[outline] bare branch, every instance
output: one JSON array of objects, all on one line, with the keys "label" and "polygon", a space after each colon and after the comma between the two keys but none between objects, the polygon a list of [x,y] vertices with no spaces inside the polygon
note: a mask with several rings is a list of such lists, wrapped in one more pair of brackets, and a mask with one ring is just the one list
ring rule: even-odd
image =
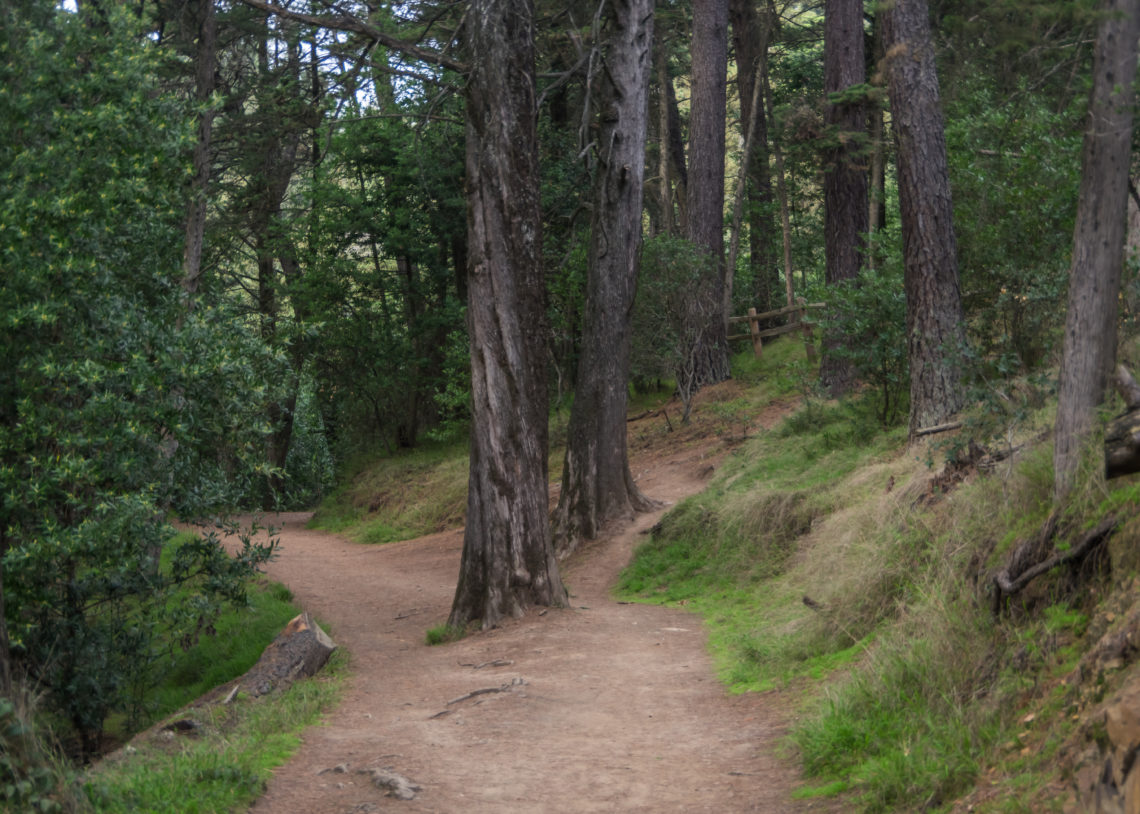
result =
[{"label": "bare branch", "polygon": [[388,48],[398,51],[406,56],[461,73],[466,73],[468,69],[466,65],[431,49],[427,49],[391,36],[371,25],[351,15],[325,16],[317,16],[290,11],[279,5],[261,0],[242,0],[246,5],[268,13],[316,27],[360,34]]}]

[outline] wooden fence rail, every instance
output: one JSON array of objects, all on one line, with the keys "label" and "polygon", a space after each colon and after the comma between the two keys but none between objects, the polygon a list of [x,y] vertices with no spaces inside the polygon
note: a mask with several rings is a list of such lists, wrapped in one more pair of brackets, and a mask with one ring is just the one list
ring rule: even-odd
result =
[{"label": "wooden fence rail", "polygon": [[[797,331],[802,331],[809,361],[815,361],[815,352],[813,338],[814,323],[808,322],[806,318],[808,309],[826,309],[826,303],[807,303],[800,299],[796,304],[764,313],[757,313],[756,308],[750,308],[746,316],[729,317],[728,321],[729,325],[747,323],[749,327],[749,333],[727,336],[728,340],[752,339],[754,353],[759,358],[762,354],[762,340]],[[787,324],[778,327],[760,330],[758,325],[761,321],[778,318],[782,316],[788,316]]]}]

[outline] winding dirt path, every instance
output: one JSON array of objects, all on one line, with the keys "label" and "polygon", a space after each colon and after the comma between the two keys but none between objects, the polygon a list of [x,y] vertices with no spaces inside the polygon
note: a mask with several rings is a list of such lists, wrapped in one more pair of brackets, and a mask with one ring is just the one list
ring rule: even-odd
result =
[{"label": "winding dirt path", "polygon": [[[425,630],[446,620],[458,571],[462,532],[455,531],[385,546],[365,546],[304,528],[308,514],[281,514],[275,522],[282,526],[280,557],[267,568],[271,577],[288,585],[302,605],[316,614],[351,655],[353,668],[341,703],[320,726],[306,732],[301,750],[276,775],[252,811],[268,814],[340,814],[387,811],[463,814],[641,812],[656,814],[757,812],[783,814],[812,808],[789,799],[797,773],[775,756],[784,724],[777,695],[729,695],[713,674],[700,619],[680,610],[616,603],[608,590],[644,532],[660,518],[661,512],[640,517],[623,530],[585,546],[563,569],[573,607],[564,610],[534,611],[501,627],[445,646],[425,646]],[[644,492],[672,502],[700,490],[711,468],[703,453],[696,451],[660,459],[639,475]],[[385,766],[423,786],[410,802],[387,797],[360,771]],[[472,691],[505,688],[450,702]]]}]

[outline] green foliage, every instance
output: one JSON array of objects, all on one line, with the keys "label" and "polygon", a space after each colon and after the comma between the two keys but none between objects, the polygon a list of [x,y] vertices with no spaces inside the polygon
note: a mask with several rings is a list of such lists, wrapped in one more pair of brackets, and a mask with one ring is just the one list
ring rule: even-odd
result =
[{"label": "green foliage", "polygon": [[1036,367],[1048,360],[1062,325],[1079,180],[1081,105],[1074,100],[1065,108],[1027,87],[1008,97],[999,97],[984,78],[977,78],[948,113],[946,129],[963,300],[971,342],[976,345],[983,373],[989,378]]},{"label": "green foliage", "polygon": [[[193,122],[183,104],[157,87],[155,55],[124,8],[89,17],[31,3],[6,11],[6,33],[0,41],[0,262],[9,270],[0,293],[0,489],[5,520],[0,535],[7,622],[14,659],[91,745],[108,711],[129,707],[154,660],[156,632],[161,628],[178,637],[208,624],[222,599],[242,600],[244,580],[270,549],[246,542],[237,558],[227,557],[216,534],[181,545],[167,572],[157,568],[159,554],[172,536],[165,513],[196,517],[223,509],[253,478],[259,463],[267,383],[277,363],[231,314],[214,307],[188,311],[179,287],[184,180]],[[168,605],[175,585],[190,591],[190,602]]]},{"label": "green foliage", "polygon": [[467,633],[466,629],[462,627],[457,627],[446,624],[442,624],[428,629],[425,634],[425,641],[427,645],[432,646],[450,643],[462,639]]},{"label": "green foliage", "polygon": [[[826,295],[828,302],[827,330],[845,337],[839,347],[831,351],[836,357],[849,360],[855,368],[858,378],[872,388],[876,412],[883,426],[890,426],[906,414],[909,390],[908,353],[906,338],[906,303],[903,284],[901,259],[891,251],[886,263],[875,270],[864,270],[857,279],[843,282],[828,289]],[[884,246],[895,246],[899,241],[886,238],[879,243]]]},{"label": "green foliage", "polygon": [[707,253],[685,239],[662,235],[644,241],[642,249],[639,283],[632,319],[631,375],[637,380],[672,378],[684,405],[683,422],[687,422],[692,401],[697,389],[696,354],[702,334],[711,319],[719,318],[722,305],[711,296],[708,280],[716,271]]},{"label": "green foliage", "polygon": [[311,527],[342,533],[360,542],[382,543],[408,539],[462,525],[466,507],[468,470],[465,444],[451,443],[424,443],[418,448],[380,457],[361,455],[347,466],[343,484],[321,503],[310,522]]},{"label": "green foliage", "polygon": [[340,652],[334,654],[318,678],[295,682],[282,693],[253,701],[239,696],[236,702],[227,706],[217,705],[196,710],[195,716],[204,724],[204,734],[187,740],[174,750],[143,742],[135,752],[100,765],[90,775],[85,789],[94,811],[110,814],[126,814],[142,811],[186,813],[245,810],[263,792],[274,768],[284,764],[300,745],[300,732],[334,704],[339,694],[338,672],[345,660]]},{"label": "green foliage", "polygon": [[249,592],[247,605],[227,609],[213,622],[211,635],[201,635],[191,647],[184,649],[183,642],[171,642],[154,667],[155,685],[149,689],[141,702],[143,720],[148,722],[175,712],[212,689],[242,675],[254,665],[265,649],[299,611],[288,589],[277,583],[260,582]]},{"label": "green foliage", "polygon": [[44,747],[33,727],[11,698],[0,697],[0,809],[13,812],[41,812],[45,814],[62,813],[64,809],[57,799],[60,781],[58,772],[50,751]]}]

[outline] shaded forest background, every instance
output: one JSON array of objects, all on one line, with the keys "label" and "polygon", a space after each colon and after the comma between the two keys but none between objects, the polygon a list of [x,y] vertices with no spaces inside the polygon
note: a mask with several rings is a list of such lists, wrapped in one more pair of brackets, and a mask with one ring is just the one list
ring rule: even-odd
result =
[{"label": "shaded forest background", "polygon": [[[1,12],[0,123],[0,465],[4,686],[18,675],[49,689],[55,705],[92,753],[107,714],[130,708],[158,660],[156,643],[195,638],[208,629],[222,602],[242,598],[246,579],[271,550],[247,542],[237,560],[224,556],[216,535],[170,547],[170,518],[203,522],[238,507],[306,508],[325,496],[354,457],[467,438],[472,414],[467,162],[470,157],[468,4],[432,3],[398,6],[311,2],[81,2],[69,9],[42,0],[14,0]],[[657,5],[648,57],[643,207],[638,208],[638,291],[631,310],[629,387],[687,392],[728,375],[724,317],[779,308],[797,297],[828,303],[821,387],[834,396],[857,391],[885,426],[911,418],[913,378],[897,126],[883,23],[889,12],[875,4],[734,0]],[[929,23],[937,71],[961,306],[960,339],[940,347],[961,383],[957,402],[986,405],[976,436],[982,440],[1053,393],[1066,310],[1096,38],[1107,14],[1092,2],[937,2],[904,5]],[[598,256],[595,187],[605,157],[598,146],[613,99],[601,94],[604,37],[613,25],[605,6],[539,3],[534,7],[534,140],[539,182],[541,310],[525,327],[541,348],[539,388],[555,410],[567,409],[581,389],[591,261]],[[840,268],[830,247],[837,177],[853,170],[866,186],[849,238],[856,274]],[[845,5],[859,52],[857,81],[828,80],[824,50],[828,21]],[[1140,303],[1135,261],[1130,255],[1121,276],[1120,319],[1131,327]],[[724,109],[701,109],[719,84]]]}]

